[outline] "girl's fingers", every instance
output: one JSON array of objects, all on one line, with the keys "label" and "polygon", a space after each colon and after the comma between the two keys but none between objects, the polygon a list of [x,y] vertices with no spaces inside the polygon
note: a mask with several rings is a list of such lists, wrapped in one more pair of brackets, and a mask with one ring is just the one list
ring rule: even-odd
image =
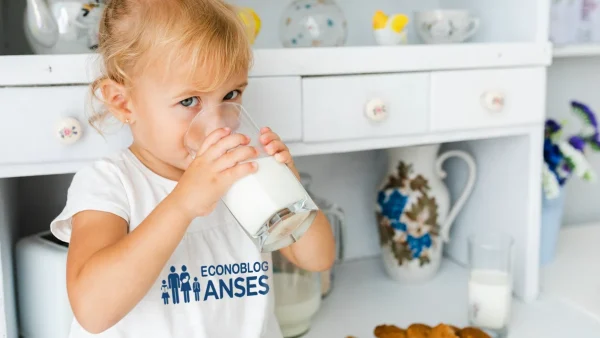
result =
[{"label": "girl's fingers", "polygon": [[196,157],[201,155],[218,142],[223,138],[229,135],[232,131],[228,128],[219,128],[210,133],[207,137],[203,140],[201,145],[189,145],[197,150]]},{"label": "girl's fingers", "polygon": [[287,151],[283,151],[285,152],[280,152],[274,155],[275,158],[278,162],[286,164],[290,164],[292,163],[292,159],[291,154]]},{"label": "girl's fingers", "polygon": [[265,150],[268,154],[272,156],[280,152],[287,151],[287,147],[285,145],[282,141],[277,140],[269,143],[265,146]]},{"label": "girl's fingers", "polygon": [[222,172],[222,178],[224,179],[223,183],[227,186],[231,186],[235,182],[241,178],[255,172],[259,165],[255,162],[246,162],[234,166]]},{"label": "girl's fingers", "polygon": [[280,137],[276,134],[270,131],[263,133],[260,137],[260,142],[264,145],[277,140],[280,140]]},{"label": "girl's fingers", "polygon": [[241,145],[246,145],[251,141],[248,137],[242,134],[233,134],[222,138],[219,140],[209,148],[206,152],[207,158],[209,161],[218,159],[229,151]]},{"label": "girl's fingers", "polygon": [[258,151],[256,148],[249,146],[241,146],[231,151],[228,152],[216,160],[214,169],[217,173],[228,169],[233,167],[238,163],[250,160],[258,156]]}]

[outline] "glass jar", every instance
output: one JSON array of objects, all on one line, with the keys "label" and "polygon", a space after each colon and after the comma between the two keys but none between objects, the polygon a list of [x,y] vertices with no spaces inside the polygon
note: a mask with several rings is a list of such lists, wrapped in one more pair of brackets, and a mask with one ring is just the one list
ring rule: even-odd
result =
[{"label": "glass jar", "polygon": [[[345,217],[343,209],[337,205],[327,200],[314,195],[310,190],[310,186],[312,182],[312,177],[306,173],[300,173],[300,178],[301,182],[308,194],[321,211],[323,212],[330,223],[331,224],[336,246],[336,264],[343,260],[344,256]],[[322,298],[328,295],[332,289],[334,277],[334,268],[321,273],[321,280]]]},{"label": "glass jar", "polygon": [[280,38],[283,46],[288,48],[303,47],[329,47],[342,46],[345,44],[347,35],[347,25],[345,17],[339,6],[332,0],[295,0],[285,9],[280,24]]},{"label": "glass jar", "polygon": [[309,331],[312,318],[317,312],[321,304],[321,295],[320,274],[301,269],[296,266],[288,260],[278,251],[272,253],[273,279],[273,284],[275,292],[275,313],[284,338],[298,337]]}]

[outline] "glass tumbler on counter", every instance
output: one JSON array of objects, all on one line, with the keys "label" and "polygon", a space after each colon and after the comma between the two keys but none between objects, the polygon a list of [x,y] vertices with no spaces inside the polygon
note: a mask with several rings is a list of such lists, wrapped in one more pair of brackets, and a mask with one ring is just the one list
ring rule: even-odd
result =
[{"label": "glass tumbler on counter", "polygon": [[299,239],[311,225],[317,213],[318,209],[300,182],[287,166],[277,161],[274,157],[267,154],[259,140],[260,131],[241,104],[226,102],[216,105],[205,107],[194,117],[184,137],[184,142],[193,159],[197,154],[203,141],[210,133],[219,128],[230,128],[233,133],[240,133],[246,135],[251,140],[249,145],[255,147],[259,152],[259,156],[250,160],[259,164],[256,172],[235,182],[221,199],[248,235],[258,241],[259,248],[264,252],[274,251],[290,245]]},{"label": "glass tumbler on counter", "polygon": [[468,290],[469,318],[470,324],[485,331],[495,338],[502,338],[507,336],[511,313],[513,282],[512,276],[514,239],[509,235],[502,233],[481,233],[470,236],[468,244],[470,268]]},{"label": "glass tumbler on counter", "polygon": [[310,329],[312,319],[318,311],[321,305],[321,289],[319,273],[309,271],[299,268],[288,260],[279,252],[274,252],[272,256],[273,276],[273,283],[275,295],[275,313],[284,338],[298,337],[307,333]]}]

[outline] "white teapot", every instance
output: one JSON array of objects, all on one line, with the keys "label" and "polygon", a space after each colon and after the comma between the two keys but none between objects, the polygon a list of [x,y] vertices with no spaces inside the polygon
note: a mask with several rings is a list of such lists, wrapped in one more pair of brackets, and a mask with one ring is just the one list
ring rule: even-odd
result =
[{"label": "white teapot", "polygon": [[27,0],[24,22],[25,35],[29,44],[36,54],[75,54],[92,52],[97,48],[99,24],[104,6],[103,0]]}]

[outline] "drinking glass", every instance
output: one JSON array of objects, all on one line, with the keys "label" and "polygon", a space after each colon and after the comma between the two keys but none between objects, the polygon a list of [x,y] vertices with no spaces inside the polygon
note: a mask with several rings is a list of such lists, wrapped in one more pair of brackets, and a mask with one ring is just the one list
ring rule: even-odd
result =
[{"label": "drinking glass", "polygon": [[320,274],[317,272],[313,272],[300,268],[287,259],[279,252],[274,252],[272,256],[273,283],[275,295],[275,314],[284,338],[288,338],[299,337],[306,334],[310,329],[312,319],[318,311],[321,305],[321,287]]},{"label": "drinking glass", "polygon": [[470,268],[468,291],[469,317],[470,324],[485,331],[495,338],[507,337],[508,332],[508,325],[510,320],[513,284],[512,277],[514,239],[510,235],[503,233],[480,233],[469,237],[468,245]]},{"label": "drinking glass", "polygon": [[193,119],[184,137],[184,143],[191,156],[195,158],[205,138],[213,131],[220,128],[230,128],[233,133],[242,133],[251,140],[249,145],[255,147],[259,152],[258,157],[250,160],[257,163],[258,167],[256,172],[242,178],[234,183],[221,199],[248,235],[258,241],[258,245],[262,252],[274,251],[290,245],[299,239],[308,229],[316,216],[318,208],[290,169],[265,152],[263,145],[259,142],[260,131],[243,106],[237,103],[227,102],[203,108]]}]

